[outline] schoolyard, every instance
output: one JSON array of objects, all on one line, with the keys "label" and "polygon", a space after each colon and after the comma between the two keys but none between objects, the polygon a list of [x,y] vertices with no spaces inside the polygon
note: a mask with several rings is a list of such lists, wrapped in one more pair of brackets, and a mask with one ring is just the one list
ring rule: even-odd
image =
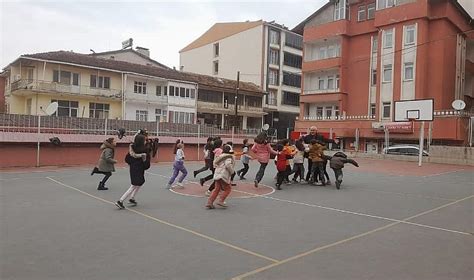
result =
[{"label": "schoolyard", "polygon": [[246,181],[237,180],[227,209],[205,210],[205,189],[196,182],[209,171],[192,178],[192,171],[200,167],[202,162],[185,163],[189,172],[184,189],[171,191],[164,189],[172,168],[172,163],[154,164],[146,174],[147,181],[136,197],[138,205],[121,211],[113,204],[129,186],[129,175],[125,166],[119,166],[108,182],[109,191],[96,190],[101,175],[89,176],[92,166],[2,170],[0,181],[0,255],[1,279],[293,279],[473,279],[473,245],[474,203],[473,167],[425,163],[421,168],[414,162],[362,159],[356,159],[362,167],[347,166],[344,170],[344,181],[339,191],[333,185],[324,187],[301,184],[284,185],[281,191],[273,190],[275,170],[273,163],[269,164],[261,187],[254,189],[252,181],[259,166],[253,161]]}]

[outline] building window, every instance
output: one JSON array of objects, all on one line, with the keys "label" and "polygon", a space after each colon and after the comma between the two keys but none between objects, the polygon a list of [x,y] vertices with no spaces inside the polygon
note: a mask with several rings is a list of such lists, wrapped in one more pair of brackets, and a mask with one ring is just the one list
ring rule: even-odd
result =
[{"label": "building window", "polygon": [[317,107],[316,110],[316,117],[321,118],[323,117],[324,107]]},{"label": "building window", "polygon": [[174,96],[174,86],[169,86],[169,96]]},{"label": "building window", "polygon": [[330,89],[334,89],[334,77],[332,76],[328,76],[327,83],[327,88]]},{"label": "building window", "polygon": [[195,114],[194,113],[180,112],[173,111],[169,111],[170,116],[169,120],[173,123],[192,124],[194,123],[194,118]]},{"label": "building window", "polygon": [[195,89],[190,89],[190,97],[191,99],[195,99]]},{"label": "building window", "polygon": [[279,50],[270,49],[270,59],[269,63],[275,65],[279,65]]},{"label": "building window", "polygon": [[174,95],[175,97],[179,97],[180,95],[180,88],[179,87],[175,87],[175,91]]},{"label": "building window", "polygon": [[404,64],[404,81],[409,81],[413,80],[413,66],[414,66],[412,62],[409,62]]},{"label": "building window", "polygon": [[372,69],[371,72],[372,72],[371,75],[371,86],[375,86],[377,82],[377,71],[376,69]]},{"label": "building window", "polygon": [[214,46],[214,57],[218,57],[219,55],[219,43],[215,43]]},{"label": "building window", "polygon": [[277,91],[275,90],[269,90],[266,100],[268,105],[278,106],[277,105]]},{"label": "building window", "polygon": [[134,93],[142,94],[146,94],[146,82],[144,82],[134,81]]},{"label": "building window", "polygon": [[376,7],[375,3],[372,3],[367,5],[367,19],[374,19],[375,15],[375,11]]},{"label": "building window", "polygon": [[216,76],[218,74],[219,70],[219,61],[213,61],[213,72]]},{"label": "building window", "polygon": [[295,74],[288,72],[283,72],[283,84],[289,86],[300,88],[301,86],[301,76],[297,74]]},{"label": "building window", "polygon": [[139,121],[148,121],[148,111],[146,110],[136,110],[136,120]]},{"label": "building window", "polygon": [[104,119],[108,118],[109,114],[109,110],[110,106],[109,104],[95,103],[89,103],[89,118]]},{"label": "building window", "polygon": [[79,84],[79,74],[77,73],[72,73],[68,71],[63,71],[53,70],[53,82],[56,82],[62,84],[69,85],[73,85],[78,86]]},{"label": "building window", "polygon": [[301,35],[290,33],[285,33],[285,44],[286,46],[301,50],[303,49],[303,39]]},{"label": "building window", "polygon": [[284,52],[284,65],[300,69],[302,68],[302,58],[301,56],[286,52]]},{"label": "building window", "polygon": [[299,95],[300,94],[291,92],[285,91],[283,91],[283,95],[282,104],[294,106],[299,106]]},{"label": "building window", "polygon": [[359,6],[358,9],[358,21],[362,21],[366,20],[366,7],[365,5],[363,6]]},{"label": "building window", "polygon": [[383,113],[382,118],[386,119],[391,117],[391,103],[389,102],[384,102],[383,105]]},{"label": "building window", "polygon": [[371,103],[370,106],[370,117],[373,118],[375,117],[376,113],[376,105],[375,103]]},{"label": "building window", "polygon": [[322,90],[326,89],[325,84],[325,79],[321,77],[319,77],[318,80],[318,90]]},{"label": "building window", "polygon": [[332,106],[327,106],[329,107],[325,107],[325,111],[326,115],[325,115],[327,119],[331,118],[333,113]]},{"label": "building window", "polygon": [[[261,108],[262,106],[262,99],[261,97],[251,96],[246,96],[246,100],[247,106],[252,107]],[[239,97],[239,99],[238,103],[242,103],[240,101],[244,98]],[[231,102],[232,104],[234,103],[232,102]]]},{"label": "building window", "polygon": [[280,45],[280,32],[279,32],[276,30],[271,29],[270,32],[270,44],[273,44]]},{"label": "building window", "polygon": [[156,86],[156,96],[162,96],[162,87],[160,86]]},{"label": "building window", "polygon": [[186,93],[186,89],[184,88],[179,88],[180,90],[180,97],[185,98],[186,96],[185,91]]},{"label": "building window", "polygon": [[395,0],[378,0],[378,7],[379,11],[381,9],[389,8],[395,6]]},{"label": "building window", "polygon": [[166,96],[167,96],[168,92],[168,87],[167,86],[163,86],[163,95]]},{"label": "building window", "polygon": [[159,109],[155,109],[155,117],[157,122],[167,122],[167,111],[165,110]]},{"label": "building window", "polygon": [[346,0],[336,0],[335,3],[335,9],[334,20],[337,20],[346,19],[346,15],[350,14],[349,13],[348,11],[349,9],[348,1]]},{"label": "building window", "polygon": [[279,84],[279,75],[278,71],[274,70],[269,70],[269,84],[272,85],[278,86]]},{"label": "building window", "polygon": [[410,25],[412,26],[406,26],[405,31],[405,43],[404,41],[405,46],[412,45],[416,44],[415,43],[415,25]]},{"label": "building window", "polygon": [[372,53],[376,53],[378,50],[378,38],[376,37],[372,37]]},{"label": "building window", "polygon": [[392,80],[392,65],[390,64],[383,66],[383,82],[391,82]]},{"label": "building window", "polygon": [[90,87],[97,88],[111,89],[110,88],[110,77],[99,76],[95,75],[91,75],[90,78]]},{"label": "building window", "polygon": [[392,48],[393,42],[393,29],[389,29],[391,30],[385,30],[384,33],[384,48]]},{"label": "building window", "polygon": [[340,79],[339,75],[336,75],[336,89],[339,89],[340,87]]},{"label": "building window", "polygon": [[319,50],[319,59],[326,59],[327,57],[327,47],[320,47]]},{"label": "building window", "polygon": [[77,101],[57,100],[53,100],[50,102],[58,102],[58,108],[55,114],[57,116],[73,117],[77,117],[78,115],[78,103]]}]

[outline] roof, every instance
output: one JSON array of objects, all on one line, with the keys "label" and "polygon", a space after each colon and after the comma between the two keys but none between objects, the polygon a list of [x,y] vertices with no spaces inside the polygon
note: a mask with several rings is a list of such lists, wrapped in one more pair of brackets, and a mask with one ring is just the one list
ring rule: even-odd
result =
[{"label": "roof", "polygon": [[179,52],[185,52],[217,41],[233,35],[247,30],[263,24],[263,20],[256,21],[237,22],[217,23],[213,25],[213,26],[202,35],[184,48]]},{"label": "roof", "polygon": [[306,24],[316,16],[327,7],[332,4],[332,1],[328,1],[327,3],[304,20],[291,30],[292,31],[301,35],[303,35],[304,28]]},{"label": "roof", "polygon": [[[36,59],[50,61],[54,63],[70,63],[87,67],[92,67],[108,69],[133,74],[133,73],[181,81],[194,82],[204,86],[234,91],[238,83],[234,80],[213,77],[205,75],[179,71],[170,69],[164,69],[156,67],[137,64],[121,61],[114,60],[95,57],[87,54],[82,54],[66,51],[55,51],[51,52],[21,55],[20,59]],[[252,83],[239,81],[239,89],[243,91],[264,94],[261,88]]]},{"label": "roof", "polygon": [[121,53],[131,52],[143,58],[164,68],[171,69],[171,68],[155,60],[154,60],[147,56],[135,50],[131,49],[121,49],[119,50],[109,51],[105,52],[101,52],[90,54],[88,54],[92,56],[105,55],[110,55],[114,54]]}]

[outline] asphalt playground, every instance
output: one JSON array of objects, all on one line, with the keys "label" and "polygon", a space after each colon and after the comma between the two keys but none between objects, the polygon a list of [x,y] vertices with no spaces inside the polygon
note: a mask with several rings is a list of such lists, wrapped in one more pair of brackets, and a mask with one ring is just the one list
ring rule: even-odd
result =
[{"label": "asphalt playground", "polygon": [[173,167],[171,163],[152,165],[146,176],[147,181],[136,197],[138,205],[121,211],[113,204],[129,186],[129,175],[125,166],[119,167],[109,181],[107,191],[96,191],[100,175],[90,176],[91,166],[59,168],[1,170],[0,186],[0,279],[292,279],[473,279],[474,242],[474,184],[473,167],[433,164],[425,164],[419,168],[415,162],[357,159],[361,167],[347,166],[344,170],[344,181],[339,191],[333,185],[324,187],[301,184],[284,185],[281,191],[274,191],[275,166],[270,163],[260,188],[254,189],[252,182],[259,165],[253,161],[246,181],[237,180],[226,209],[205,210],[205,189],[197,183],[200,176],[193,178],[191,171],[200,167],[201,162],[185,163],[189,173],[184,189],[171,191],[164,189]]}]

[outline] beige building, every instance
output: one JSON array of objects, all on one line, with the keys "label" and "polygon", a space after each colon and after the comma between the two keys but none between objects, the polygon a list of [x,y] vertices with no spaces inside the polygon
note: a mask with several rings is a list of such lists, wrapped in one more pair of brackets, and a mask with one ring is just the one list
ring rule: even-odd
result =
[{"label": "beige building", "polygon": [[290,31],[286,27],[270,22],[256,21],[221,23],[216,23],[211,28],[198,38],[180,51],[180,67],[182,71],[190,72],[230,79],[236,79],[237,71],[240,71],[240,80],[253,83],[260,86],[267,94],[263,104],[266,114],[263,118],[263,122],[278,130],[279,138],[287,137],[288,132],[293,129],[295,120],[299,112],[299,97],[301,89],[302,36]]}]

